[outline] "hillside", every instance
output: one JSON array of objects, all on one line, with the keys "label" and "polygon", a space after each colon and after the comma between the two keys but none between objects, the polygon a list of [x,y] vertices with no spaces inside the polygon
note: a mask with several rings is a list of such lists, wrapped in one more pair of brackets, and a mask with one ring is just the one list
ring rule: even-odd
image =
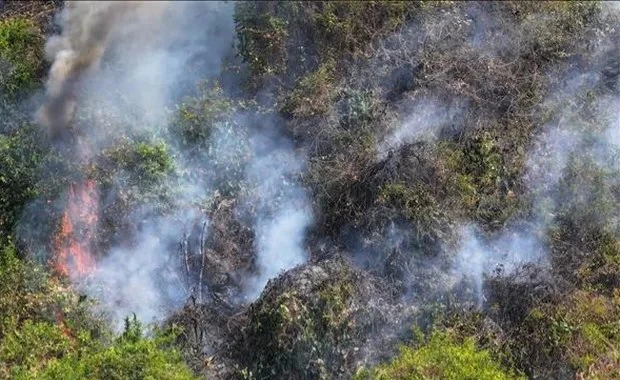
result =
[{"label": "hillside", "polygon": [[620,379],[620,6],[613,2],[290,2],[108,2],[20,1],[0,4],[0,379],[352,379],[356,380],[429,379]]}]

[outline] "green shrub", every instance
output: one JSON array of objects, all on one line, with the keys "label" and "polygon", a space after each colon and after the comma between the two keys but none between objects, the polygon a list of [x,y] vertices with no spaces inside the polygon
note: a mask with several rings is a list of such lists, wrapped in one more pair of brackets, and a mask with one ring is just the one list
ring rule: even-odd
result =
[{"label": "green shrub", "polygon": [[383,36],[395,30],[404,24],[412,15],[414,9],[418,6],[418,2],[388,1],[368,1],[364,2],[323,2],[316,13],[314,18],[323,43],[324,56],[340,56],[344,53],[358,53],[363,51],[365,46],[375,38]]},{"label": "green shrub", "polygon": [[[0,347],[0,363],[10,369],[11,378],[28,378],[28,373],[35,373],[42,369],[48,362],[54,359],[60,358],[68,354],[72,348],[72,343],[69,337],[63,331],[60,327],[47,322],[34,323],[27,320],[21,328],[12,331],[2,339],[2,344]],[[0,375],[3,369],[0,366]]]},{"label": "green shrub", "polygon": [[42,368],[53,359],[62,357],[77,347],[88,347],[92,342],[92,337],[103,336],[105,329],[102,321],[92,314],[90,308],[91,302],[86,301],[57,279],[50,276],[43,267],[35,263],[20,260],[13,246],[7,244],[0,252],[0,308],[2,312],[0,323],[0,378],[19,378]]},{"label": "green shrub", "polygon": [[174,170],[174,160],[170,153],[167,145],[163,140],[145,141],[134,141],[124,138],[118,142],[115,147],[103,151],[91,169],[91,175],[103,185],[104,189],[113,188],[116,184],[124,195],[125,212],[138,204],[146,204],[153,201],[159,206],[165,207],[170,199],[172,190],[167,180]]},{"label": "green shrub", "polygon": [[521,377],[501,368],[491,357],[487,351],[477,349],[473,340],[469,339],[461,344],[457,343],[446,334],[436,332],[430,338],[428,342],[418,348],[402,347],[400,355],[389,363],[383,364],[369,370],[361,370],[353,379],[358,380],[368,379],[383,380],[428,380],[432,379],[443,380],[498,380],[521,379]]},{"label": "green shrub", "polygon": [[188,380],[197,379],[184,364],[180,353],[169,345],[173,337],[169,335],[160,335],[151,340],[143,337],[141,325],[135,319],[126,321],[125,332],[109,346],[100,346],[83,351],[76,351],[50,363],[48,367],[38,373],[33,377],[26,376],[22,379],[35,378],[49,380],[79,380],[83,379],[104,380],[123,380],[127,379],[144,380],[154,379],[171,380]]},{"label": "green shrub", "polygon": [[411,225],[415,239],[420,248],[427,248],[438,245],[443,241],[445,241],[448,234],[449,221],[439,207],[436,199],[425,189],[419,186],[408,186],[403,183],[389,183],[380,187],[377,199],[378,203],[391,207],[395,214],[402,214]]},{"label": "green shrub", "polygon": [[589,285],[607,294],[620,283],[620,276],[617,271],[620,248],[617,242],[620,231],[619,206],[617,199],[619,190],[613,179],[619,175],[618,170],[599,166],[590,154],[581,154],[570,157],[553,197],[562,200],[555,211],[555,223],[550,232],[553,241],[551,256],[556,271],[565,278],[580,286]]},{"label": "green shrub", "polygon": [[[50,200],[66,189],[67,181],[79,171],[74,167],[78,164],[66,159],[62,154],[50,148],[46,140],[44,131],[35,125],[25,122],[17,121],[15,127],[10,129],[6,134],[0,134],[0,244],[6,243],[6,239],[14,233],[25,208],[30,202],[36,199]],[[39,220],[38,222],[46,223],[49,221]],[[47,204],[43,207],[50,207],[53,205]]]},{"label": "green shrub", "polygon": [[230,117],[233,110],[233,105],[231,101],[224,96],[222,87],[216,82],[204,82],[199,85],[197,95],[186,99],[175,109],[174,122],[171,126],[173,133],[181,138],[183,146],[190,149],[195,148],[200,148],[206,146],[216,124],[225,121]]},{"label": "green shrub", "polygon": [[[246,378],[259,379],[275,375],[289,379],[328,379],[335,373],[343,374],[351,371],[351,355],[355,355],[355,348],[376,322],[378,317],[365,307],[370,296],[357,291],[359,285],[372,292],[372,285],[356,272],[334,260],[327,269],[305,268],[297,279],[299,286],[286,287],[281,284],[269,286],[260,299],[250,307],[249,313],[250,323],[243,332],[243,337],[240,341],[239,351],[243,352]],[[295,281],[292,277],[283,281]]]},{"label": "green shrub", "polygon": [[43,46],[44,38],[38,26],[28,19],[16,17],[0,20],[0,94],[11,96],[15,95],[32,87],[38,83],[41,77],[43,66]]},{"label": "green shrub", "polygon": [[[620,345],[620,327],[617,323],[620,319],[620,293],[616,291],[610,296],[599,295],[595,293],[583,291],[574,292],[563,304],[558,306],[557,313],[563,317],[572,328],[572,333],[565,345],[565,349],[572,364],[580,371],[587,372],[590,367],[602,363],[615,363],[615,367],[620,365],[620,353],[618,349]],[[620,372],[614,371],[600,373],[596,379],[614,379]]]},{"label": "green shrub", "polygon": [[574,37],[587,30],[591,31],[598,26],[600,20],[601,2],[597,1],[577,1],[568,3],[552,2],[526,3],[520,2],[511,2],[507,4],[517,16],[524,26],[522,39],[524,44],[529,45],[532,49],[528,56],[533,60],[543,62],[570,56],[572,52],[578,51],[574,44],[578,41]]},{"label": "green shrub", "polygon": [[258,77],[268,74],[284,74],[287,80],[295,81],[309,70],[315,70],[318,66],[332,58],[338,63],[353,55],[361,53],[373,41],[394,31],[412,16],[419,3],[410,2],[375,1],[361,2],[299,2],[275,1],[258,3],[244,2],[236,6],[235,17],[240,55],[249,65],[252,72]]},{"label": "green shrub", "polygon": [[0,323],[0,378],[23,379],[127,379],[194,379],[193,374],[183,365],[180,354],[171,346],[174,339],[173,331],[157,333],[155,339],[148,339],[143,336],[141,325],[135,320],[128,320],[124,334],[110,342],[111,333],[101,320],[96,319],[90,307],[91,302],[86,302],[56,278],[50,277],[43,268],[34,263],[20,260],[12,246],[5,246],[0,253],[0,308],[2,312]]},{"label": "green shrub", "polygon": [[511,179],[521,168],[508,168],[505,163],[503,153],[500,149],[496,140],[487,133],[483,133],[479,136],[473,137],[462,146],[446,142],[438,143],[437,159],[442,161],[445,168],[449,174],[445,176],[445,181],[446,194],[455,196],[459,200],[459,204],[465,212],[491,227],[500,227],[513,214],[519,204],[519,200],[509,187]]},{"label": "green shrub", "polygon": [[0,135],[0,235],[7,236],[12,230],[25,204],[40,192],[36,185],[39,179],[39,172],[43,163],[44,157],[43,151],[38,146],[34,132],[34,128],[26,126],[17,129],[9,135]]}]

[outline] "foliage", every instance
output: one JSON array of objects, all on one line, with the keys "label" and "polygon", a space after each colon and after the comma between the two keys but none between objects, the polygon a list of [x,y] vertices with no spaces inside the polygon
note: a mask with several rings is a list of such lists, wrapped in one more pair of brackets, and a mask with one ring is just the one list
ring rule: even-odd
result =
[{"label": "foliage", "polygon": [[611,179],[619,174],[613,163],[609,166],[601,166],[591,154],[569,157],[568,164],[558,186],[557,199],[565,200],[559,205],[556,218],[557,223],[551,233],[554,242],[552,256],[558,270],[563,276],[572,280],[597,287],[604,292],[608,292],[620,284],[616,270],[618,261],[618,237],[620,233],[620,221],[617,216],[620,209],[617,201],[620,189]]},{"label": "foliage", "polygon": [[33,126],[25,125],[6,135],[0,135],[0,234],[7,236],[13,229],[26,202],[34,198],[40,191],[37,185],[44,159],[45,153],[38,144],[37,130]]},{"label": "foliage", "polygon": [[[203,82],[199,85],[197,94],[186,98],[176,109],[170,129],[173,136],[178,136],[183,153],[182,159],[187,160],[181,165],[191,169],[181,172],[177,172],[181,182],[185,180],[191,183],[197,183],[203,186],[215,188],[222,196],[229,196],[240,191],[243,186],[244,171],[250,154],[248,131],[248,124],[252,121],[247,119],[246,113],[248,108],[254,109],[252,104],[246,104],[241,101],[234,101],[227,96],[218,82]],[[209,162],[210,168],[203,164]]]},{"label": "foliage", "polygon": [[117,198],[125,211],[141,205],[153,202],[160,208],[164,209],[168,206],[172,193],[167,180],[173,172],[174,166],[174,160],[166,143],[162,140],[146,141],[125,139],[118,142],[116,146],[103,151],[91,170],[91,175],[103,186],[104,190],[108,189],[112,191],[121,189],[124,191]]},{"label": "foliage", "polygon": [[353,378],[358,380],[367,379],[399,379],[408,380],[441,379],[499,380],[520,379],[521,377],[504,370],[491,357],[488,351],[478,349],[473,339],[468,339],[460,344],[456,342],[446,333],[434,332],[427,342],[419,347],[415,348],[405,346],[401,348],[400,355],[388,363],[380,365],[369,370],[362,370]]},{"label": "foliage", "polygon": [[217,82],[212,83],[206,82],[202,82],[198,89],[198,94],[193,97],[189,97],[177,106],[175,121],[172,127],[173,132],[181,137],[182,144],[186,147],[203,146],[208,142],[216,123],[222,122],[230,117],[233,106],[232,102],[226,98],[221,87]]},{"label": "foliage", "polygon": [[110,333],[103,322],[94,318],[88,302],[48,274],[42,267],[30,262],[24,262],[17,257],[13,247],[5,245],[0,256],[0,307],[3,311],[0,323],[0,377],[16,379],[82,379],[86,378],[109,379],[194,379],[192,375],[182,362],[180,354],[172,345],[174,338],[173,331],[161,332],[153,339],[144,337],[142,327],[135,319],[127,321],[124,333],[109,343]]},{"label": "foliage", "polygon": [[434,197],[423,189],[414,187],[408,187],[402,183],[388,183],[380,188],[377,200],[380,204],[386,204],[393,208],[397,213],[401,213],[410,224],[419,247],[426,247],[439,244],[446,240],[447,231],[446,230],[447,223],[445,215],[441,212]]},{"label": "foliage", "polygon": [[[176,350],[169,347],[172,337],[164,335],[151,339],[143,338],[142,333],[142,328],[135,318],[131,320],[127,319],[124,333],[119,337],[108,347],[99,347],[84,352],[76,351],[52,363],[36,376],[41,379],[79,379],[90,378],[99,380],[110,379],[143,379],[190,380],[196,378],[183,363],[180,353]],[[32,377],[23,377],[27,379]]]},{"label": "foliage", "polygon": [[441,143],[439,150],[439,157],[453,174],[446,183],[447,193],[454,193],[459,198],[460,204],[468,214],[472,214],[486,225],[494,227],[502,226],[507,219],[511,216],[519,204],[517,198],[510,188],[514,174],[510,172],[505,162],[504,157],[496,141],[486,132],[478,136],[475,136],[460,148],[448,143]]},{"label": "foliage", "polygon": [[49,361],[64,355],[79,345],[87,346],[91,336],[98,336],[104,331],[102,322],[93,317],[89,308],[90,302],[86,302],[58,279],[49,276],[43,267],[31,262],[25,262],[19,259],[13,246],[3,246],[0,256],[0,307],[3,311],[0,326],[0,375],[5,376],[23,374],[43,368]]},{"label": "foliage", "polygon": [[[620,177],[617,147],[602,139],[600,132],[617,127],[616,106],[606,120],[599,114],[605,100],[615,104],[618,92],[617,20],[608,5],[599,2],[236,2],[234,16],[242,91],[230,90],[230,75],[200,82],[196,90],[139,133],[132,113],[97,103],[79,107],[70,127],[72,138],[109,143],[85,166],[71,152],[49,145],[41,130],[30,124],[30,100],[43,80],[43,29],[37,6],[6,4],[29,15],[0,14],[0,377],[17,379],[193,379],[173,344],[176,336],[158,331],[149,337],[136,319],[128,320],[123,335],[114,337],[90,306],[92,303],[42,267],[17,256],[33,257],[29,249],[18,251],[31,234],[45,235],[61,210],[53,199],[73,180],[95,179],[101,196],[97,246],[128,242],[138,227],[132,218],[137,212],[167,213],[187,201],[207,211],[209,234],[195,227],[180,239],[188,277],[204,279],[217,303],[192,305],[191,325],[199,343],[191,353],[196,369],[206,362],[227,370],[216,378],[346,379],[365,360],[384,363],[360,371],[355,379],[519,379],[513,368],[533,378],[611,379],[620,377]],[[310,262],[275,277],[255,303],[227,302],[240,294],[244,279],[255,268],[255,231],[246,222],[259,204],[270,203],[246,177],[257,149],[252,149],[266,129],[288,136],[309,161],[299,175],[311,196],[316,222],[303,244],[312,252]],[[451,267],[457,253],[455,226],[474,222],[486,234],[508,235],[535,218],[534,238],[548,248],[549,265],[485,272],[481,308],[472,307],[464,286]],[[548,125],[566,128],[580,136],[556,183],[529,183],[528,154]],[[400,354],[386,362],[390,349],[402,336],[391,329],[410,325],[410,318],[419,326],[439,328],[424,341],[401,348]],[[455,118],[409,122],[412,111],[439,104],[459,109]],[[432,132],[414,141],[385,145],[394,132]],[[92,117],[107,127],[96,138],[90,132]],[[604,82],[581,90],[584,75]],[[205,199],[179,195],[194,191]],[[206,354],[202,341],[216,346]]]},{"label": "foliage", "polygon": [[278,1],[274,2],[254,3],[247,2],[241,3],[236,7],[235,18],[239,42],[239,54],[249,64],[253,74],[259,77],[264,75],[283,74],[287,81],[294,81],[305,73],[315,70],[318,66],[332,58],[339,64],[352,55],[362,53],[368,42],[395,30],[411,17],[417,6],[414,2],[371,1],[367,2],[295,2]]},{"label": "foliage", "polygon": [[13,96],[30,89],[37,84],[41,77],[43,66],[43,45],[44,39],[39,26],[29,19],[17,17],[0,20],[0,93],[3,96]]},{"label": "foliage", "polygon": [[237,34],[239,42],[239,53],[250,66],[253,72],[258,75],[278,72],[282,70],[285,58],[283,49],[288,33],[287,28],[288,22],[284,19],[270,13],[279,8],[287,8],[287,4],[259,3],[244,2],[238,5],[235,14],[235,21]]},{"label": "foliage", "polygon": [[324,2],[315,16],[316,24],[322,39],[325,43],[324,50],[328,50],[327,56],[338,56],[345,52],[357,53],[362,51],[365,43],[394,30],[405,23],[417,6],[416,2],[369,1],[356,3],[350,2]]}]

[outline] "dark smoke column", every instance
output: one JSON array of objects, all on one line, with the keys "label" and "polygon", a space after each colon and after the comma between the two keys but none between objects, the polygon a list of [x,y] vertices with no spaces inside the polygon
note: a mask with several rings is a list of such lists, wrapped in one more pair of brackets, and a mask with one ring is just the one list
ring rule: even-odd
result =
[{"label": "dark smoke column", "polygon": [[47,129],[51,138],[57,140],[67,133],[67,128],[72,118],[75,107],[78,82],[83,74],[88,71],[96,68],[104,53],[110,37],[120,16],[141,4],[136,2],[83,2],[67,2],[60,19],[62,29],[62,33],[49,39],[46,46],[46,54],[52,65],[46,85],[46,97],[37,115],[37,122]]}]

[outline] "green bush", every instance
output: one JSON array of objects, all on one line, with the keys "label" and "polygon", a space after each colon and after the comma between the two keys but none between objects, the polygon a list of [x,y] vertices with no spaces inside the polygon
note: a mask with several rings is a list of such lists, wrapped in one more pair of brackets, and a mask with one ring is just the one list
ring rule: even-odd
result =
[{"label": "green bush", "polygon": [[500,227],[517,209],[520,202],[510,188],[512,179],[521,168],[507,166],[504,159],[504,153],[500,148],[497,141],[487,133],[482,133],[481,135],[473,137],[461,146],[447,142],[438,143],[437,157],[448,171],[444,184],[446,193],[457,198],[459,202],[459,206],[469,215],[491,227]]},{"label": "green bush", "polygon": [[[46,140],[44,131],[35,125],[26,122],[16,121],[16,125],[5,134],[0,134],[0,244],[6,243],[9,236],[13,235],[25,208],[30,202],[36,199],[43,200],[50,200],[65,190],[68,178],[77,175],[76,164],[67,159],[60,153],[50,148]],[[49,203],[43,207],[50,207]],[[45,223],[50,222],[38,220]]]},{"label": "green bush", "polygon": [[477,349],[475,342],[471,339],[467,339],[461,344],[456,342],[445,333],[435,332],[426,343],[417,348],[402,346],[400,355],[390,362],[368,370],[361,370],[353,379],[358,380],[370,379],[379,380],[429,380],[433,379],[442,380],[500,380],[521,379],[522,377],[504,369],[494,361],[487,351]]},{"label": "green bush", "polygon": [[42,368],[51,360],[61,357],[74,350],[76,346],[87,347],[93,336],[100,336],[105,331],[103,323],[92,314],[90,308],[91,304],[75,293],[59,280],[50,276],[43,267],[32,262],[20,260],[13,246],[7,244],[0,252],[0,308],[2,312],[0,323],[0,378],[13,378],[20,374],[24,375]]},{"label": "green bush", "polygon": [[380,187],[377,199],[378,203],[384,205],[388,206],[397,214],[403,215],[410,224],[414,234],[414,240],[418,245],[422,249],[441,244],[441,242],[445,241],[448,234],[449,221],[439,207],[435,198],[425,189],[418,186],[408,186],[402,183],[389,183]]},{"label": "green bush", "polygon": [[186,99],[175,109],[174,122],[171,126],[173,133],[181,138],[181,142],[185,148],[190,150],[202,148],[206,146],[216,124],[229,119],[234,108],[232,102],[226,98],[220,85],[216,82],[210,83],[205,81],[199,86],[197,95]]},{"label": "green bush", "polygon": [[369,294],[360,294],[356,289],[364,288],[372,293],[372,285],[356,272],[334,260],[325,269],[313,268],[302,268],[298,278],[278,279],[282,281],[296,281],[299,286],[270,285],[259,300],[251,306],[248,314],[250,323],[244,331],[238,349],[244,355],[242,359],[246,366],[244,372],[247,379],[259,379],[275,375],[289,379],[328,379],[334,373],[346,373],[352,370],[350,356],[355,354],[355,347],[377,320],[377,316],[365,307],[368,301]]},{"label": "green bush", "polygon": [[0,20],[0,94],[4,95],[13,96],[21,92],[31,88],[38,83],[42,75],[43,63],[43,47],[44,39],[38,25],[28,19],[16,17]]},{"label": "green bush", "polygon": [[8,236],[14,227],[25,204],[40,192],[36,185],[39,179],[39,174],[44,158],[43,152],[38,146],[34,132],[34,128],[26,126],[17,129],[9,135],[0,135],[0,235]]},{"label": "green bush", "polygon": [[143,338],[141,325],[135,319],[127,320],[124,333],[109,346],[100,346],[83,351],[75,351],[49,364],[49,366],[34,376],[30,374],[22,379],[69,380],[80,380],[84,379],[103,380],[123,380],[127,379],[144,380],[156,379],[169,380],[188,380],[197,379],[184,364],[180,353],[170,346],[173,335],[159,335],[152,339]]},{"label": "green bush", "polygon": [[244,2],[236,6],[235,17],[240,55],[248,63],[253,74],[259,77],[268,74],[284,74],[287,80],[295,80],[309,71],[314,71],[322,63],[326,63],[332,57],[338,64],[353,55],[362,53],[371,42],[388,34],[404,24],[411,17],[418,6],[417,2],[370,1],[364,2],[299,2],[275,1],[258,3]]},{"label": "green bush", "polygon": [[[288,31],[289,21],[277,16],[276,10],[290,7],[286,4],[270,2],[257,3],[251,2],[244,2],[237,5],[235,11],[235,19],[237,35],[239,42],[238,47],[239,53],[248,64],[254,74],[261,75],[281,72],[285,67],[286,53],[285,48]],[[292,9],[296,4],[290,4]]]},{"label": "green bush", "polygon": [[93,166],[90,170],[93,177],[107,189],[112,188],[116,185],[123,194],[123,203],[126,211],[140,204],[146,204],[152,200],[159,206],[165,208],[170,199],[172,190],[167,181],[174,171],[174,160],[170,153],[170,149],[163,140],[145,141],[133,141],[127,138],[123,138],[112,148],[103,151]]},{"label": "green bush", "polygon": [[2,346],[0,346],[0,362],[10,369],[11,378],[15,379],[24,378],[28,378],[30,373],[35,373],[39,371],[51,360],[65,356],[71,351],[72,342],[60,327],[47,322],[34,323],[30,321],[26,321],[22,327],[14,330],[2,339]]},{"label": "green bush", "polygon": [[418,2],[392,1],[368,1],[364,2],[323,2],[317,11],[314,19],[323,43],[322,50],[325,50],[324,56],[340,56],[345,52],[356,54],[362,52],[365,46],[378,37],[384,36],[400,27],[412,16],[415,9],[419,4]]},{"label": "green bush", "polygon": [[194,379],[193,375],[184,365],[180,355],[172,345],[175,336],[173,330],[157,333],[155,339],[148,339],[143,336],[141,325],[135,320],[127,320],[125,331],[120,337],[110,341],[111,333],[101,319],[96,319],[90,306],[91,302],[86,301],[57,279],[49,276],[43,268],[33,263],[20,260],[12,246],[5,246],[0,253],[0,308],[2,312],[0,323],[0,378],[23,379],[120,379]]}]

